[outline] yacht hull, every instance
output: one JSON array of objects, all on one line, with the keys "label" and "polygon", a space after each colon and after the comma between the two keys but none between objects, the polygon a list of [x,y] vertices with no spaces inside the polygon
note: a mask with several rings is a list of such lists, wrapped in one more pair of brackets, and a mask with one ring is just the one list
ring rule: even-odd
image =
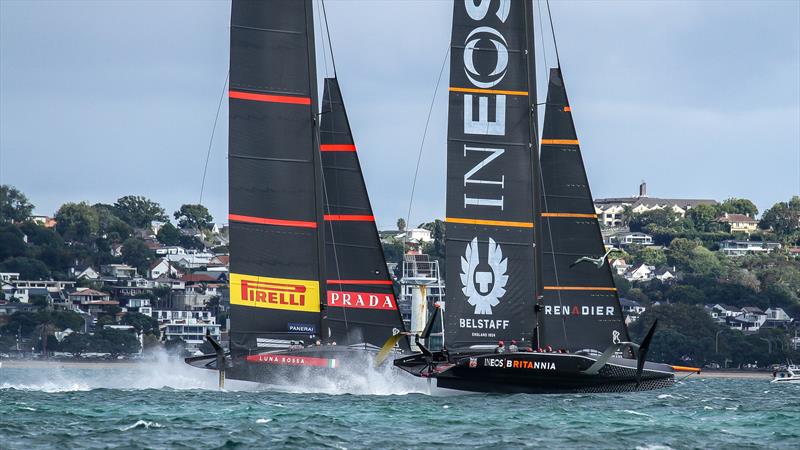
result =
[{"label": "yacht hull", "polygon": [[[231,357],[230,354],[226,354],[225,378],[267,384],[296,384],[304,377],[321,375],[328,377],[334,377],[352,370],[363,370],[371,365],[378,350],[371,348],[359,348],[331,346],[323,346],[298,349],[276,351],[256,354]],[[217,356],[210,354],[185,358],[185,362],[194,367],[217,371]]]},{"label": "yacht hull", "polygon": [[502,393],[577,393],[600,392],[626,392],[658,389],[674,384],[674,373],[670,365],[646,362],[640,384],[636,380],[636,360],[617,358],[612,358],[596,372],[589,369],[596,361],[595,357],[573,354],[520,352],[500,354],[460,354],[442,358],[431,366],[421,353],[394,360],[396,366],[416,376],[437,379],[437,387],[468,391]]}]

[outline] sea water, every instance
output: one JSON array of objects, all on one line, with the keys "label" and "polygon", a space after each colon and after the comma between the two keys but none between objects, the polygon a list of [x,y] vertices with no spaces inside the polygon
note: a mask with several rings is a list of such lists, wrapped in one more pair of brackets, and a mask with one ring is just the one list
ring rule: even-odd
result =
[{"label": "sea water", "polygon": [[552,448],[800,448],[800,385],[774,386],[764,379],[715,379],[693,376],[668,389],[629,394],[525,395],[467,394],[431,389],[426,382],[389,368],[332,380],[316,379],[285,380],[281,386],[265,386],[228,380],[225,391],[218,391],[215,373],[185,366],[182,362],[164,357],[156,361],[134,365],[90,365],[59,368],[57,364],[23,368],[0,367],[0,449],[67,448],[403,448],[460,447],[501,448],[539,447]]}]

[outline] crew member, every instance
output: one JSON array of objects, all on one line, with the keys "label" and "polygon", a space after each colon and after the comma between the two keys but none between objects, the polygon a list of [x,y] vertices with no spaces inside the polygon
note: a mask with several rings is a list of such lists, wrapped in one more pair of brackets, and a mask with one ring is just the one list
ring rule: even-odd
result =
[{"label": "crew member", "polygon": [[504,346],[504,341],[500,340],[499,342],[498,340],[498,345],[496,349],[495,348],[495,353],[505,353],[506,350]]},{"label": "crew member", "polygon": [[510,353],[514,353],[519,351],[517,344],[517,341],[512,339],[511,344],[508,348],[508,350]]}]

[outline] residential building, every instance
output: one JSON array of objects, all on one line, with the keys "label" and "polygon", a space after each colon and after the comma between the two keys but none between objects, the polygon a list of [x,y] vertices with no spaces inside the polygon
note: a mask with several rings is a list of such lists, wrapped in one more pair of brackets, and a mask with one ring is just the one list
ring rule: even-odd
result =
[{"label": "residential building", "polygon": [[726,240],[721,242],[720,243],[720,251],[726,256],[732,257],[743,256],[749,254],[770,253],[776,249],[781,248],[781,244],[776,242],[756,241]]},{"label": "residential building", "polygon": [[148,270],[148,277],[151,279],[156,279],[163,276],[174,277],[176,278],[181,276],[182,273],[168,261],[163,258],[159,258],[153,262]]},{"label": "residential building", "polygon": [[782,308],[769,308],[765,311],[766,319],[763,325],[764,328],[781,328],[788,329],[791,325],[793,323],[794,319],[787,314]]},{"label": "residential building", "polygon": [[100,270],[100,274],[116,278],[133,278],[138,276],[138,272],[134,267],[124,264],[109,264],[105,265],[101,265]]},{"label": "residential building", "polygon": [[205,341],[205,336],[208,334],[219,341],[221,326],[214,321],[203,321],[195,319],[181,319],[168,322],[163,329],[163,337],[165,341],[171,341],[180,339],[184,341],[187,350],[191,350],[199,348]]},{"label": "residential building", "polygon": [[29,220],[37,224],[46,228],[54,228],[56,225],[56,220],[51,217],[43,215],[33,215],[29,217]]},{"label": "residential building", "polygon": [[63,298],[63,292],[75,287],[75,282],[69,281],[37,280],[18,280],[18,274],[10,274],[6,273],[6,277],[10,280],[0,282],[0,287],[4,297],[8,299],[15,298],[19,301],[27,304],[32,296],[41,296],[48,297],[53,301]]},{"label": "residential building", "polygon": [[619,247],[624,247],[632,245],[649,246],[653,245],[653,238],[651,235],[641,232],[621,232],[608,236],[605,243]]},{"label": "residential building", "polygon": [[663,282],[668,282],[676,278],[676,273],[675,267],[663,266],[659,268],[654,272],[654,278],[659,280]]},{"label": "residential building", "polygon": [[78,280],[84,280],[82,279],[92,280],[96,280],[100,278],[100,274],[90,266],[85,267],[74,267],[70,268],[70,276]]},{"label": "residential building", "polygon": [[731,233],[745,233],[749,235],[757,230],[758,221],[750,216],[741,214],[734,214],[724,213],[724,215],[716,219],[719,222],[729,226]]},{"label": "residential building", "polygon": [[646,182],[641,182],[639,189],[639,195],[634,197],[600,198],[594,200],[595,211],[601,224],[608,227],[618,227],[623,225],[623,212],[626,207],[630,207],[633,213],[641,213],[658,209],[670,209],[676,213],[679,217],[684,217],[686,212],[690,209],[698,205],[703,204],[714,205],[718,203],[714,200],[706,199],[677,199],[648,197]]},{"label": "residential building", "polygon": [[615,259],[610,262],[610,266],[617,275],[623,275],[630,266],[626,262],[624,259]]},{"label": "residential building", "polygon": [[69,301],[74,304],[83,306],[89,303],[110,301],[110,294],[92,289],[88,288],[80,288],[68,295]]},{"label": "residential building", "polygon": [[655,267],[651,266],[644,263],[639,264],[634,266],[629,267],[623,275],[623,277],[629,281],[633,282],[642,281],[648,281],[654,279]]},{"label": "residential building", "polygon": [[626,325],[634,322],[638,319],[641,314],[645,312],[646,308],[636,301],[625,298],[621,298],[619,299],[623,314],[625,317]]}]

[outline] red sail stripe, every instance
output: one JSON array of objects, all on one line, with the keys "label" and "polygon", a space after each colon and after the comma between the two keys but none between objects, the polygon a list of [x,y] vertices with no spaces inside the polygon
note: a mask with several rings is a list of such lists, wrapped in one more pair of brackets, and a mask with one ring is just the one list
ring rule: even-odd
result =
[{"label": "red sail stripe", "polygon": [[374,222],[375,220],[374,216],[370,215],[324,215],[324,220],[329,221],[365,221]]},{"label": "red sail stripe", "polygon": [[356,152],[356,146],[352,144],[320,144],[320,152]]},{"label": "red sail stripe", "polygon": [[327,284],[342,284],[363,285],[391,285],[393,281],[389,280],[327,280]]},{"label": "red sail stripe", "polygon": [[230,90],[228,97],[238,99],[265,102],[280,103],[297,104],[310,105],[311,101],[310,97],[303,97],[265,94],[261,94],[237,91]]},{"label": "red sail stripe", "polygon": [[261,224],[272,225],[307,228],[317,228],[317,224],[316,222],[275,219],[241,215],[229,214],[229,220],[231,221]]}]

